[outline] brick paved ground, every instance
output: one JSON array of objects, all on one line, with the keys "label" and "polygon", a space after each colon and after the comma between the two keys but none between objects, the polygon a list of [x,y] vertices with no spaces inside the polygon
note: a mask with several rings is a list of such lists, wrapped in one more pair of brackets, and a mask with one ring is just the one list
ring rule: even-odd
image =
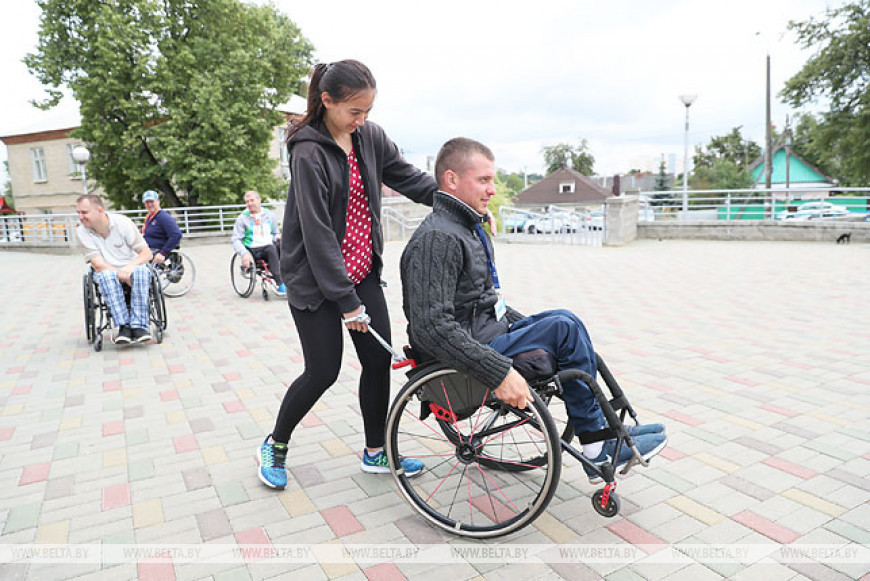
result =
[{"label": "brick paved ground", "polygon": [[[499,543],[643,545],[650,556],[638,562],[510,563],[457,562],[441,565],[406,563],[241,563],[208,564],[157,562],[58,565],[21,562],[0,564],[1,579],[254,579],[269,578],[426,579],[465,578],[678,579],[867,579],[868,563],[724,562],[657,562],[651,544],[870,544],[870,333],[866,309],[870,293],[870,246],[803,243],[638,242],[624,248],[498,245],[500,273],[511,304],[526,314],[560,305],[583,315],[598,346],[645,420],[667,423],[671,446],[648,469],[635,471],[618,485],[624,509],[610,520],[594,514],[588,498],[593,491],[576,462],[567,457],[557,497],[535,524]],[[1,252],[3,309],[0,342],[0,545],[43,543],[293,544],[298,543],[457,543],[456,539],[430,527],[398,496],[389,477],[361,474],[357,466],[363,440],[355,392],[359,366],[349,351],[339,381],[298,430],[292,445],[291,484],[281,494],[263,487],[256,477],[254,450],[271,426],[285,387],[301,370],[301,357],[290,315],[283,301],[236,297],[228,281],[228,246],[188,246],[198,268],[196,287],[186,298],[168,300],[170,326],[163,344],[92,351],[84,339],[80,278],[84,268],[78,257]],[[388,244],[386,274],[397,344],[404,332],[397,272],[401,243]],[[394,388],[400,387],[403,374],[394,373]]]}]

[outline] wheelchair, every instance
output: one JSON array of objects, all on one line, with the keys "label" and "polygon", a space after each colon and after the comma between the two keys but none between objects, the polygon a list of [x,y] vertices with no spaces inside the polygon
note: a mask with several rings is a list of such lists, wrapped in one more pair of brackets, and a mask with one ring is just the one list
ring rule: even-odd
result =
[{"label": "wheelchair", "polygon": [[[115,326],[107,304],[103,298],[94,277],[94,268],[89,267],[88,272],[83,275],[83,297],[86,334],[88,343],[93,345],[95,351],[100,352],[103,346],[103,333]],[[167,319],[164,294],[160,283],[153,267],[149,266],[152,271],[149,293],[149,319],[154,328],[154,337],[158,343],[162,343],[164,332],[167,326]],[[129,305],[130,293],[130,286],[122,285],[126,299]]]},{"label": "wheelchair", "polygon": [[[492,390],[468,376],[436,362],[419,364],[412,349],[405,347],[406,359],[394,358],[394,368],[410,365],[408,380],[395,397],[388,415],[385,449],[393,476],[404,498],[418,512],[436,527],[463,537],[492,538],[515,532],[536,519],[547,507],[559,484],[563,452],[570,454],[606,484],[592,495],[592,505],[601,516],[612,517],[619,513],[620,501],[615,493],[617,462],[623,445],[634,451],[633,459],[619,471],[625,475],[635,464],[648,465],[637,449],[623,422],[628,414],[637,425],[637,415],[601,357],[597,355],[598,373],[611,393],[608,399],[594,378],[580,370],[557,370],[555,359],[547,351],[537,350],[514,357],[514,366],[529,383],[533,401],[524,411],[495,399]],[[616,437],[617,443],[611,463],[595,466],[571,442],[576,434],[562,407],[562,418],[555,420],[547,405],[562,394],[562,382],[578,379],[591,388],[610,427],[592,434],[583,434],[583,444]],[[424,461],[424,471],[411,478],[402,473],[401,457],[413,457]]]},{"label": "wheelchair", "polygon": [[255,258],[254,262],[254,266],[246,268],[243,266],[242,259],[238,254],[234,253],[231,261],[230,268],[231,279],[234,290],[240,297],[245,298],[250,296],[259,282],[262,292],[263,299],[267,301],[270,299],[268,290],[271,288],[273,292],[277,292],[277,284],[274,276],[271,272],[265,259]]},{"label": "wheelchair", "polygon": [[176,249],[170,253],[163,264],[152,263],[153,269],[156,274],[164,295],[171,298],[181,297],[189,292],[194,284],[196,273],[195,265],[188,255]]}]

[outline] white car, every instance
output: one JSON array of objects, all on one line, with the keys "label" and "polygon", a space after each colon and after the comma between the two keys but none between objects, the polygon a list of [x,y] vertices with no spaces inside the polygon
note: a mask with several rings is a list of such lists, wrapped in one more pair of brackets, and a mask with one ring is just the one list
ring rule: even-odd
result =
[{"label": "white car", "polygon": [[568,231],[566,225],[561,218],[554,216],[539,216],[527,220],[524,227],[525,232],[529,234],[544,233],[556,233]]},{"label": "white car", "polygon": [[835,219],[850,214],[847,209],[828,202],[810,202],[802,204],[793,212],[784,211],[777,214],[775,219],[786,220],[808,220],[824,218],[831,218]]},{"label": "white car", "polygon": [[586,228],[590,230],[603,230],[605,221],[605,215],[603,211],[593,211],[587,216],[586,221]]}]

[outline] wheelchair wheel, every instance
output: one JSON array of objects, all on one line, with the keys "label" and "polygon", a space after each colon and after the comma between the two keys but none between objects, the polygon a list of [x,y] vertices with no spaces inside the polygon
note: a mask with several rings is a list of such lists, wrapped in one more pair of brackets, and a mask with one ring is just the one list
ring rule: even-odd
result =
[{"label": "wheelchair wheel", "polygon": [[238,254],[234,254],[231,261],[230,270],[233,287],[236,293],[243,298],[249,297],[253,291],[256,282],[255,269],[252,267],[246,270],[242,266],[242,260]]},{"label": "wheelchair wheel", "polygon": [[[575,430],[573,425],[568,418],[564,403],[557,398],[553,406],[550,406],[551,397],[543,398],[543,400],[552,419],[555,427],[555,433],[560,434],[561,440],[570,444],[575,435]],[[548,461],[546,456],[543,452],[541,455],[529,457],[525,462],[520,464],[511,462],[502,462],[498,459],[489,456],[485,456],[480,459],[481,464],[490,468],[508,471],[522,471],[531,470],[543,465]]]},{"label": "wheelchair wheel", "polygon": [[[561,449],[556,428],[543,401],[533,392],[534,401],[525,411],[505,406],[493,398],[490,391],[472,379],[453,370],[440,367],[419,375],[400,390],[388,416],[386,451],[393,474],[405,499],[432,524],[457,535],[478,538],[498,537],[520,529],[540,515],[546,508],[558,485],[561,468]],[[424,461],[425,469],[412,479],[401,471],[401,457],[411,457]],[[526,468],[522,470],[507,471],[500,467],[508,464]],[[538,465],[529,464],[529,459],[544,458]]]},{"label": "wheelchair wheel", "polygon": [[95,299],[95,295],[92,286],[92,281],[86,273],[83,277],[83,290],[84,312],[86,332],[87,339],[89,344],[93,343],[96,335],[95,318],[95,311],[97,307]]},{"label": "wheelchair wheel", "polygon": [[159,281],[165,296],[172,298],[180,297],[188,293],[191,289],[194,283],[196,272],[194,264],[190,258],[185,254],[179,251],[173,251],[163,265],[155,265],[155,270],[158,275]]},{"label": "wheelchair wheel", "polygon": [[162,343],[164,331],[168,325],[165,303],[165,298],[162,289],[161,284],[156,276],[152,273],[150,296],[149,304],[150,318],[155,327],[155,338],[158,343]]}]

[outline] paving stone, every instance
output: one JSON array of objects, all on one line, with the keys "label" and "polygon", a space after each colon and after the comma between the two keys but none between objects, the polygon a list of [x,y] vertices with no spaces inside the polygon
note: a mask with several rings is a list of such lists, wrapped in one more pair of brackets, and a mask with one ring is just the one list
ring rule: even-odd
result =
[{"label": "paving stone", "polygon": [[[640,529],[616,529],[629,537],[647,534],[664,542],[775,543],[767,535],[824,543],[835,537],[870,545],[870,460],[865,429],[870,362],[839,337],[868,338],[852,288],[870,287],[860,247],[844,248],[823,244],[639,241],[620,249],[498,243],[500,271],[515,307],[528,314],[558,305],[580,312],[642,419],[667,423],[671,447],[650,465],[619,481],[623,520],[602,519],[589,506],[592,492],[576,462],[566,458],[562,481],[548,510],[535,524],[498,542],[626,543],[606,527],[627,521]],[[187,246],[198,267],[197,288],[184,298],[169,301],[170,327],[163,343],[121,349],[109,343],[97,354],[83,341],[79,311],[69,308],[68,298],[80,294],[81,262],[62,256],[3,252],[0,257],[7,269],[52,273],[52,285],[35,283],[33,296],[16,294],[22,306],[0,323],[0,343],[16,377],[0,376],[0,405],[16,427],[1,426],[0,517],[3,544],[62,537],[66,521],[69,542],[201,543],[203,538],[196,516],[224,511],[223,532],[211,542],[232,542],[231,532],[261,527],[272,542],[310,543],[350,539],[428,543],[454,542],[457,538],[430,525],[397,495],[392,480],[359,473],[358,454],[364,445],[357,393],[359,365],[348,341],[339,379],[293,434],[289,489],[279,493],[258,483],[254,449],[271,430],[288,382],[303,372],[301,350],[285,303],[237,297],[226,280],[227,244]],[[85,579],[111,579],[172,572],[177,578],[327,578],[327,573],[349,579],[398,572],[409,578],[611,578],[708,577],[776,579],[858,577],[859,571],[835,567],[795,569],[782,564],[629,565],[397,565],[396,569],[253,563],[180,566],[149,570],[126,565],[102,570],[69,570]],[[406,342],[398,272],[402,243],[387,243],[384,269],[395,344]],[[57,569],[13,570],[0,565],[0,578],[57,576]],[[576,291],[569,294],[527,278],[532,265],[544,280],[558,276]],[[747,333],[744,305],[730,296],[753,296],[753,333]],[[34,313],[63,332],[49,336],[22,313]],[[250,326],[265,317],[274,324],[265,335],[252,337]],[[403,384],[404,373],[391,374],[393,394]],[[37,506],[29,520],[20,507]]]}]

